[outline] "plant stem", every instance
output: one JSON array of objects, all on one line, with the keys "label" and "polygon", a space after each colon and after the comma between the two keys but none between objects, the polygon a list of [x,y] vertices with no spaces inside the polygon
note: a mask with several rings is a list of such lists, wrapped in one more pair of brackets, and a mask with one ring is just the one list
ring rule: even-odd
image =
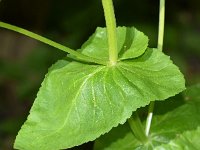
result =
[{"label": "plant stem", "polygon": [[55,42],[51,40],[41,36],[37,34],[21,28],[13,25],[7,24],[9,23],[0,22],[0,27],[14,31],[22,34],[37,40],[44,43],[61,50],[69,53],[75,56],[80,60],[87,61],[87,62],[91,62],[99,64],[107,65],[107,63],[101,60],[94,58],[88,56],[75,51],[76,50],[73,50],[65,46]]},{"label": "plant stem", "polygon": [[109,47],[109,60],[111,65],[115,65],[117,61],[118,57],[117,41],[116,24],[115,16],[114,12],[114,8],[112,0],[102,0],[102,3],[104,11],[105,18],[107,30],[108,43]]},{"label": "plant stem", "polygon": [[145,135],[148,136],[149,134],[151,123],[153,115],[153,113],[155,102],[151,102],[149,106],[148,114],[146,122]]},{"label": "plant stem", "polygon": [[137,113],[138,112],[134,112],[131,118],[128,119],[128,122],[131,129],[136,138],[143,143],[146,143],[148,140],[147,136],[145,135],[143,127],[139,117]]},{"label": "plant stem", "polygon": [[160,4],[159,15],[159,28],[158,37],[158,41],[157,48],[161,50],[162,52],[163,46],[164,32],[165,17],[165,0],[160,0]]},{"label": "plant stem", "polygon": [[[165,16],[165,0],[160,0],[159,16],[159,26],[158,37],[158,41],[157,48],[162,51],[163,47],[164,32]],[[149,135],[151,123],[153,115],[154,105],[155,102],[151,102],[149,106],[149,108],[146,124],[146,126],[145,133],[147,137]]]}]

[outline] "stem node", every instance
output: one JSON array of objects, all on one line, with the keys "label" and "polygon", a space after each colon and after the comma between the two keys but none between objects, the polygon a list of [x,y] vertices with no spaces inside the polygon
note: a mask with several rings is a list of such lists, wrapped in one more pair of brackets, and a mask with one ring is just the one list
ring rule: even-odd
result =
[{"label": "stem node", "polygon": [[[159,16],[159,26],[158,37],[158,41],[157,48],[162,51],[163,47],[164,32],[165,16],[165,0],[160,0]],[[145,131],[147,136],[149,135],[150,128],[153,115],[154,103],[156,102],[151,102],[149,106],[149,109],[146,123],[146,127]]]}]

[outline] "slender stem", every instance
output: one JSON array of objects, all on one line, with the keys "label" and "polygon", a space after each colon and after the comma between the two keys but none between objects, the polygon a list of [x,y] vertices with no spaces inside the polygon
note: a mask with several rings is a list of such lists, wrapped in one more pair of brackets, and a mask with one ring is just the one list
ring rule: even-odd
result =
[{"label": "slender stem", "polygon": [[[159,18],[159,25],[158,40],[157,48],[162,51],[163,47],[164,32],[165,16],[165,0],[160,0]],[[146,123],[146,127],[145,132],[147,137],[149,135],[151,123],[153,115],[154,106],[155,102],[151,102],[149,106],[149,109]]]},{"label": "slender stem", "polygon": [[108,41],[109,49],[109,60],[111,65],[115,65],[117,61],[118,57],[117,42],[116,24],[116,23],[114,11],[114,8],[112,0],[102,0],[102,3],[104,11],[105,18],[106,22],[107,32]]},{"label": "slender stem", "polygon": [[150,128],[153,115],[153,111],[155,103],[153,102],[151,102],[149,106],[148,114],[146,123],[145,134],[147,137],[149,134]]},{"label": "slender stem", "polygon": [[94,58],[90,57],[75,51],[65,46],[55,42],[51,40],[34,33],[16,26],[8,24],[9,23],[0,22],[0,27],[14,31],[22,34],[37,40],[49,45],[53,47],[57,48],[61,50],[69,53],[75,56],[79,59],[81,60],[95,63],[100,64],[106,65],[107,63],[101,60]]},{"label": "slender stem", "polygon": [[159,28],[158,37],[158,41],[157,48],[161,50],[162,52],[163,46],[164,32],[165,17],[165,0],[160,0],[160,4],[159,17]]},{"label": "slender stem", "polygon": [[137,113],[138,112],[134,112],[131,118],[128,119],[128,122],[131,129],[136,138],[143,143],[146,143],[148,140],[147,136],[145,135],[143,127],[139,117]]}]

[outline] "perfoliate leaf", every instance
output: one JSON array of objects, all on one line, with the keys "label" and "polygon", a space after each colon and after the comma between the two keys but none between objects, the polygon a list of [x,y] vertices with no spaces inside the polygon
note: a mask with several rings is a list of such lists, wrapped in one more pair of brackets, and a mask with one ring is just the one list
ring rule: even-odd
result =
[{"label": "perfoliate leaf", "polygon": [[[118,45],[119,59],[126,59],[135,58],[142,55],[145,51],[147,49],[148,43],[148,37],[144,35],[144,34],[133,27],[117,27],[117,41]],[[98,27],[95,32],[89,39],[89,40],[84,43],[80,51],[84,54],[89,56],[92,57],[105,60],[108,60],[109,56],[108,51],[108,44],[107,33],[106,28],[102,28]]]},{"label": "perfoliate leaf", "polygon": [[[149,141],[145,144],[143,144],[135,138],[128,125],[129,124],[125,124],[112,129],[109,133],[105,134],[95,141],[95,146],[94,150],[126,150],[130,149],[135,150],[172,150],[184,150],[186,149],[191,150],[195,148],[199,149],[200,145],[199,142],[200,140],[199,127],[196,132],[191,130],[193,130],[200,126],[200,120],[199,116],[200,112],[200,98],[195,91],[200,91],[200,86],[196,86],[190,89],[183,93],[183,94],[186,99],[186,103],[171,111],[163,115],[158,115],[154,117],[152,121],[151,132],[149,137]],[[193,94],[192,98],[188,102],[188,97],[191,97]]]},{"label": "perfoliate leaf", "polygon": [[123,124],[137,108],[147,105],[150,101],[159,100],[163,100],[178,93],[184,89],[184,80],[183,76],[178,69],[167,56],[157,49],[147,49],[144,55],[135,59],[118,62],[115,66],[110,66],[92,65],[75,62],[59,61],[52,67],[43,82],[36,99],[31,109],[30,114],[27,120],[20,131],[16,139],[14,147],[18,149],[22,149],[35,150],[35,149],[50,150],[69,148],[95,139],[101,135],[107,132],[120,123]]},{"label": "perfoliate leaf", "polygon": [[122,60],[125,59],[135,58],[142,55],[145,51],[147,49],[148,43],[148,37],[146,36],[141,32],[134,28],[135,27],[129,28],[127,26],[126,30],[126,34],[123,46],[121,47],[120,48],[119,58]]},{"label": "perfoliate leaf", "polygon": [[163,144],[155,148],[155,150],[199,150],[200,148],[200,128],[199,126],[196,130],[188,131],[187,131],[180,135],[176,135],[178,136],[173,140],[171,141],[167,144]]}]

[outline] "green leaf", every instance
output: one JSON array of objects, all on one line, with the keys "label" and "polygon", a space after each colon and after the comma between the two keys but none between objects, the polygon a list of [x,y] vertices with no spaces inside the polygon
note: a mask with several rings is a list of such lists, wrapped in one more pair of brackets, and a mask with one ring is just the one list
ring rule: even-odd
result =
[{"label": "green leaf", "polygon": [[[135,58],[142,55],[145,51],[147,49],[148,43],[148,37],[144,35],[144,34],[133,27],[117,27],[117,41],[118,45],[119,59],[126,59]],[[108,52],[107,33],[106,28],[102,28],[98,27],[95,32],[83,45],[80,51],[84,54],[89,56],[92,57],[105,60],[105,61],[108,60],[109,56]]]},{"label": "green leaf", "polygon": [[166,145],[166,150],[170,150],[171,146],[173,150],[176,149],[173,145],[177,145],[177,149],[185,146],[183,142],[188,139],[192,136],[194,136],[192,140],[192,137],[188,142],[192,142],[188,145],[190,149],[194,149],[193,146],[196,147],[199,143],[200,138],[199,133],[199,128],[196,134],[192,134],[196,131],[190,131],[200,126],[200,120],[199,116],[200,112],[200,101],[199,94],[197,95],[196,91],[200,91],[200,86],[196,86],[191,88],[190,88],[183,93],[185,100],[189,95],[193,95],[193,99],[189,101],[175,109],[163,115],[157,115],[153,117],[149,141],[145,144],[143,144],[135,138],[130,129],[128,125],[129,124],[125,124],[113,129],[108,133],[102,136],[96,140],[95,145],[95,150],[128,150],[126,149],[147,150],[162,149],[162,144]]},{"label": "green leaf", "polygon": [[129,126],[128,123],[123,124],[125,125],[119,125],[119,126],[114,128],[108,133],[107,133],[99,138],[95,140],[94,149],[95,150],[128,150],[130,149],[135,150],[136,148],[136,146],[142,145],[133,135]]},{"label": "green leaf", "polygon": [[176,135],[178,136],[173,140],[168,143],[169,144],[164,144],[155,148],[155,150],[199,150],[200,148],[200,128],[199,126],[196,130],[188,131],[187,131],[180,135]]},{"label": "green leaf", "polygon": [[123,46],[121,47],[120,48],[119,58],[122,60],[125,59],[135,58],[140,56],[144,53],[147,48],[148,44],[148,37],[141,32],[136,29],[137,28],[131,27],[133,28],[126,28],[126,34]]},{"label": "green leaf", "polygon": [[157,49],[147,49],[144,55],[135,59],[119,62],[114,66],[110,66],[92,65],[75,62],[59,61],[52,67],[43,82],[36,99],[31,109],[30,114],[27,120],[20,131],[16,139],[14,147],[19,149],[23,149],[36,150],[34,149],[51,150],[69,148],[95,139],[101,135],[107,132],[119,124],[123,124],[137,108],[147,105],[150,101],[159,100],[163,100],[178,93],[184,89],[184,80],[183,76],[178,69],[167,56]]}]

